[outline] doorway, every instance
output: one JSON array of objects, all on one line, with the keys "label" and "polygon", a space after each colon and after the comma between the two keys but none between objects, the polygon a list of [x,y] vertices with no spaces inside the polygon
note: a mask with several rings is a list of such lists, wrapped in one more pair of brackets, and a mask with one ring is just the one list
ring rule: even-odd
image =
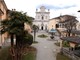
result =
[{"label": "doorway", "polygon": [[41,30],[43,30],[43,26],[42,25]]},{"label": "doorway", "polygon": [[56,24],[56,28],[59,28],[59,24]]}]

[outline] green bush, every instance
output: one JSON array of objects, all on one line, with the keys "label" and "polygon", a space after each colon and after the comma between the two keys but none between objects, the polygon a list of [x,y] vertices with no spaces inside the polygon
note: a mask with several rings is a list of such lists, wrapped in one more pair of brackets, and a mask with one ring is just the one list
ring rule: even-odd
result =
[{"label": "green bush", "polygon": [[63,47],[69,47],[69,42],[65,41],[63,41]]},{"label": "green bush", "polygon": [[49,36],[43,34],[42,35],[38,35],[38,37],[44,38]]},{"label": "green bush", "polygon": [[23,44],[26,44],[31,45],[33,42],[33,36],[32,35],[28,33],[29,34],[25,34],[27,35],[23,38]]}]

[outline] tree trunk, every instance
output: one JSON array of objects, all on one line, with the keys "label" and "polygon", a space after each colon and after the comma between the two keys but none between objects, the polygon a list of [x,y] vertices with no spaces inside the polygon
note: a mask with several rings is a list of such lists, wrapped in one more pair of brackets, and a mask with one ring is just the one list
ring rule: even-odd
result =
[{"label": "tree trunk", "polygon": [[34,33],[34,41],[35,43],[36,34],[35,30]]},{"label": "tree trunk", "polygon": [[21,60],[22,58],[22,53],[21,55],[22,49],[21,50],[22,47],[21,42],[22,36],[16,36],[16,60]]},{"label": "tree trunk", "polygon": [[15,35],[11,34],[11,47],[15,46],[14,45],[14,36]]},{"label": "tree trunk", "polygon": [[19,49],[18,44],[19,36],[16,35],[16,60],[20,60],[17,58],[19,58],[18,56],[19,50],[18,52]]},{"label": "tree trunk", "polygon": [[14,44],[14,34],[11,34],[11,45],[10,52],[12,56],[12,60],[15,60],[15,55]]}]

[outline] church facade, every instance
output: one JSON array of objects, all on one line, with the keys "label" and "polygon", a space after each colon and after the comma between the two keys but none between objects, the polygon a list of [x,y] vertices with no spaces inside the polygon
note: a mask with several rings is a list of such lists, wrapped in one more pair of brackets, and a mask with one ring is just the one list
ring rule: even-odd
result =
[{"label": "church facade", "polygon": [[35,20],[34,19],[33,24],[38,26],[39,28],[39,30],[48,30],[48,23],[50,18],[50,14],[49,9],[47,9],[43,6],[41,6],[40,9],[36,9],[36,13]]}]

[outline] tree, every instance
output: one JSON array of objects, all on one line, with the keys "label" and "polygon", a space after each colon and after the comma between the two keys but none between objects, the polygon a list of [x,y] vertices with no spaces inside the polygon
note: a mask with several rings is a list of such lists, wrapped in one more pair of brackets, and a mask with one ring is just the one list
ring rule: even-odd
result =
[{"label": "tree", "polygon": [[[21,59],[20,55],[19,55],[21,51],[20,49],[21,47],[21,40],[22,42],[24,35],[23,37],[24,29],[24,23],[27,22],[25,23],[30,23],[31,25],[31,20],[27,19],[30,17],[25,15],[27,14],[25,13],[24,13],[16,11],[11,11],[10,10],[8,19],[4,20],[1,22],[2,26],[2,28],[1,33],[8,32],[11,37],[11,47],[12,49],[11,48],[12,53],[14,49],[14,35],[16,38],[16,49],[14,50],[18,53],[15,53],[16,59],[14,59],[14,58],[13,56],[13,60],[19,60]],[[13,55],[12,56],[15,54],[13,52]],[[18,52],[19,50],[20,52]]]},{"label": "tree", "polygon": [[76,29],[76,24],[78,21],[75,16],[68,15],[64,15],[60,17],[64,19],[64,21],[59,22],[64,25],[67,30],[67,34],[68,32],[67,36],[70,36],[72,29]]},{"label": "tree", "polygon": [[25,47],[26,45],[30,46],[33,42],[33,36],[29,33],[26,31],[24,31],[24,36],[22,42],[22,43]]},{"label": "tree", "polygon": [[77,21],[75,16],[70,16],[71,18],[66,21],[65,22],[65,26],[67,30],[68,36],[70,36],[72,30],[75,29],[76,29],[76,23],[79,21]]},{"label": "tree", "polygon": [[34,34],[34,39],[33,39],[35,43],[36,33],[38,29],[38,26],[34,25],[32,26]]}]

